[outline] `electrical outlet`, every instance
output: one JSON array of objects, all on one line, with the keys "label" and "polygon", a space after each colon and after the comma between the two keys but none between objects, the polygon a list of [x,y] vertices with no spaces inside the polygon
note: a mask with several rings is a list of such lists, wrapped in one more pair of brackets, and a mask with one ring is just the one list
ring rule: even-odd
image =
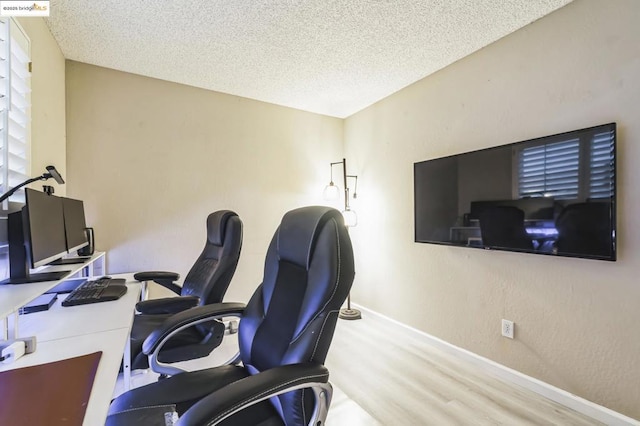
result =
[{"label": "electrical outlet", "polygon": [[502,336],[512,339],[514,338],[514,328],[515,326],[513,321],[502,319],[501,326],[501,332]]}]

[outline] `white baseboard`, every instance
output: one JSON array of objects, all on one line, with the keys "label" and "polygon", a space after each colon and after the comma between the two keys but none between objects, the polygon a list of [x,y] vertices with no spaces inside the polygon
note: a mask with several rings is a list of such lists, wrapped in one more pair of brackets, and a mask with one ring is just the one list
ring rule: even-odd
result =
[{"label": "white baseboard", "polygon": [[570,393],[547,383],[529,376],[462,348],[456,346],[434,336],[412,327],[358,304],[352,304],[357,308],[369,314],[398,325],[425,338],[428,343],[437,348],[477,366],[483,370],[507,382],[513,383],[524,388],[532,391],[548,399],[558,403],[610,426],[640,426],[640,421],[634,419]]}]

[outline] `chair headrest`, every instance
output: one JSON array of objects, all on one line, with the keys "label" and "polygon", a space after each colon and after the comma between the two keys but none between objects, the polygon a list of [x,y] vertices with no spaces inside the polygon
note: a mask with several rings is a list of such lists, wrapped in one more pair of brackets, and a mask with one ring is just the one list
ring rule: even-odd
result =
[{"label": "chair headrest", "polygon": [[337,220],[338,224],[343,224],[343,218],[339,211],[330,207],[322,206],[311,206],[295,209],[290,211],[285,214],[281,222],[278,233],[277,244],[278,253],[280,259],[293,263],[308,269],[315,244],[316,237],[322,229],[324,223],[331,219]]},{"label": "chair headrest", "polygon": [[220,210],[210,214],[207,219],[207,226],[208,242],[218,246],[222,246],[224,241],[226,227],[227,223],[231,217],[238,216],[235,212],[228,210]]}]

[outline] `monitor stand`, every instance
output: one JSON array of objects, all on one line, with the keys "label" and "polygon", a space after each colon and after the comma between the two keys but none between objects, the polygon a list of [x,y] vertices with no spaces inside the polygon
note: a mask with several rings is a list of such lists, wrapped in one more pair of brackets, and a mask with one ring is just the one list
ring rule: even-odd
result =
[{"label": "monitor stand", "polygon": [[79,257],[75,257],[65,258],[58,259],[49,263],[49,265],[59,265],[80,264],[84,263],[87,261],[92,257],[90,256],[83,256]]},{"label": "monitor stand", "polygon": [[55,281],[60,280],[66,276],[70,271],[58,271],[54,272],[39,273],[29,274],[25,277],[11,277],[4,280],[0,282],[0,285],[5,284],[26,284],[38,282]]}]

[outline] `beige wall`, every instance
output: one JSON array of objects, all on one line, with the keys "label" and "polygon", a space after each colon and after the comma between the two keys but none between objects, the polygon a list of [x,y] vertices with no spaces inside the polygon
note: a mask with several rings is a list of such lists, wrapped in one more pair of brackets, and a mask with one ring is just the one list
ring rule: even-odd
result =
[{"label": "beige wall", "polygon": [[94,227],[98,249],[108,250],[108,269],[110,273],[157,269],[176,271],[184,276],[204,245],[206,215],[221,208],[235,210],[244,222],[244,241],[239,267],[227,294],[227,300],[246,300],[260,282],[266,248],[282,216],[287,210],[306,204],[320,203],[323,186],[329,178],[329,162],[341,158],[343,121],[336,119],[255,101],[69,61],[67,65],[67,120],[69,181],[68,194],[84,200],[88,224]]},{"label": "beige wall", "polygon": [[[31,79],[32,92],[31,165],[31,175],[44,174],[46,165],[54,165],[66,180],[66,144],[65,121],[65,60],[56,42],[42,18],[18,18],[18,22],[24,29],[31,41],[31,53],[33,68]],[[59,185],[51,178],[46,184],[54,186],[56,195],[65,195],[66,189],[64,185]],[[29,186],[41,191],[43,182],[37,182]]]},{"label": "beige wall", "polygon": [[[640,418],[640,331],[640,287],[637,268],[640,263],[640,192],[636,189],[640,178],[640,78],[640,2],[629,0],[579,0],[345,120],[346,155],[359,179],[359,225],[352,232],[357,258],[357,273],[353,301],[466,349],[632,417]],[[413,162],[605,123],[618,122],[618,223],[619,261],[611,262],[528,255],[413,243]],[[499,337],[502,317],[516,322],[516,340]]]}]

